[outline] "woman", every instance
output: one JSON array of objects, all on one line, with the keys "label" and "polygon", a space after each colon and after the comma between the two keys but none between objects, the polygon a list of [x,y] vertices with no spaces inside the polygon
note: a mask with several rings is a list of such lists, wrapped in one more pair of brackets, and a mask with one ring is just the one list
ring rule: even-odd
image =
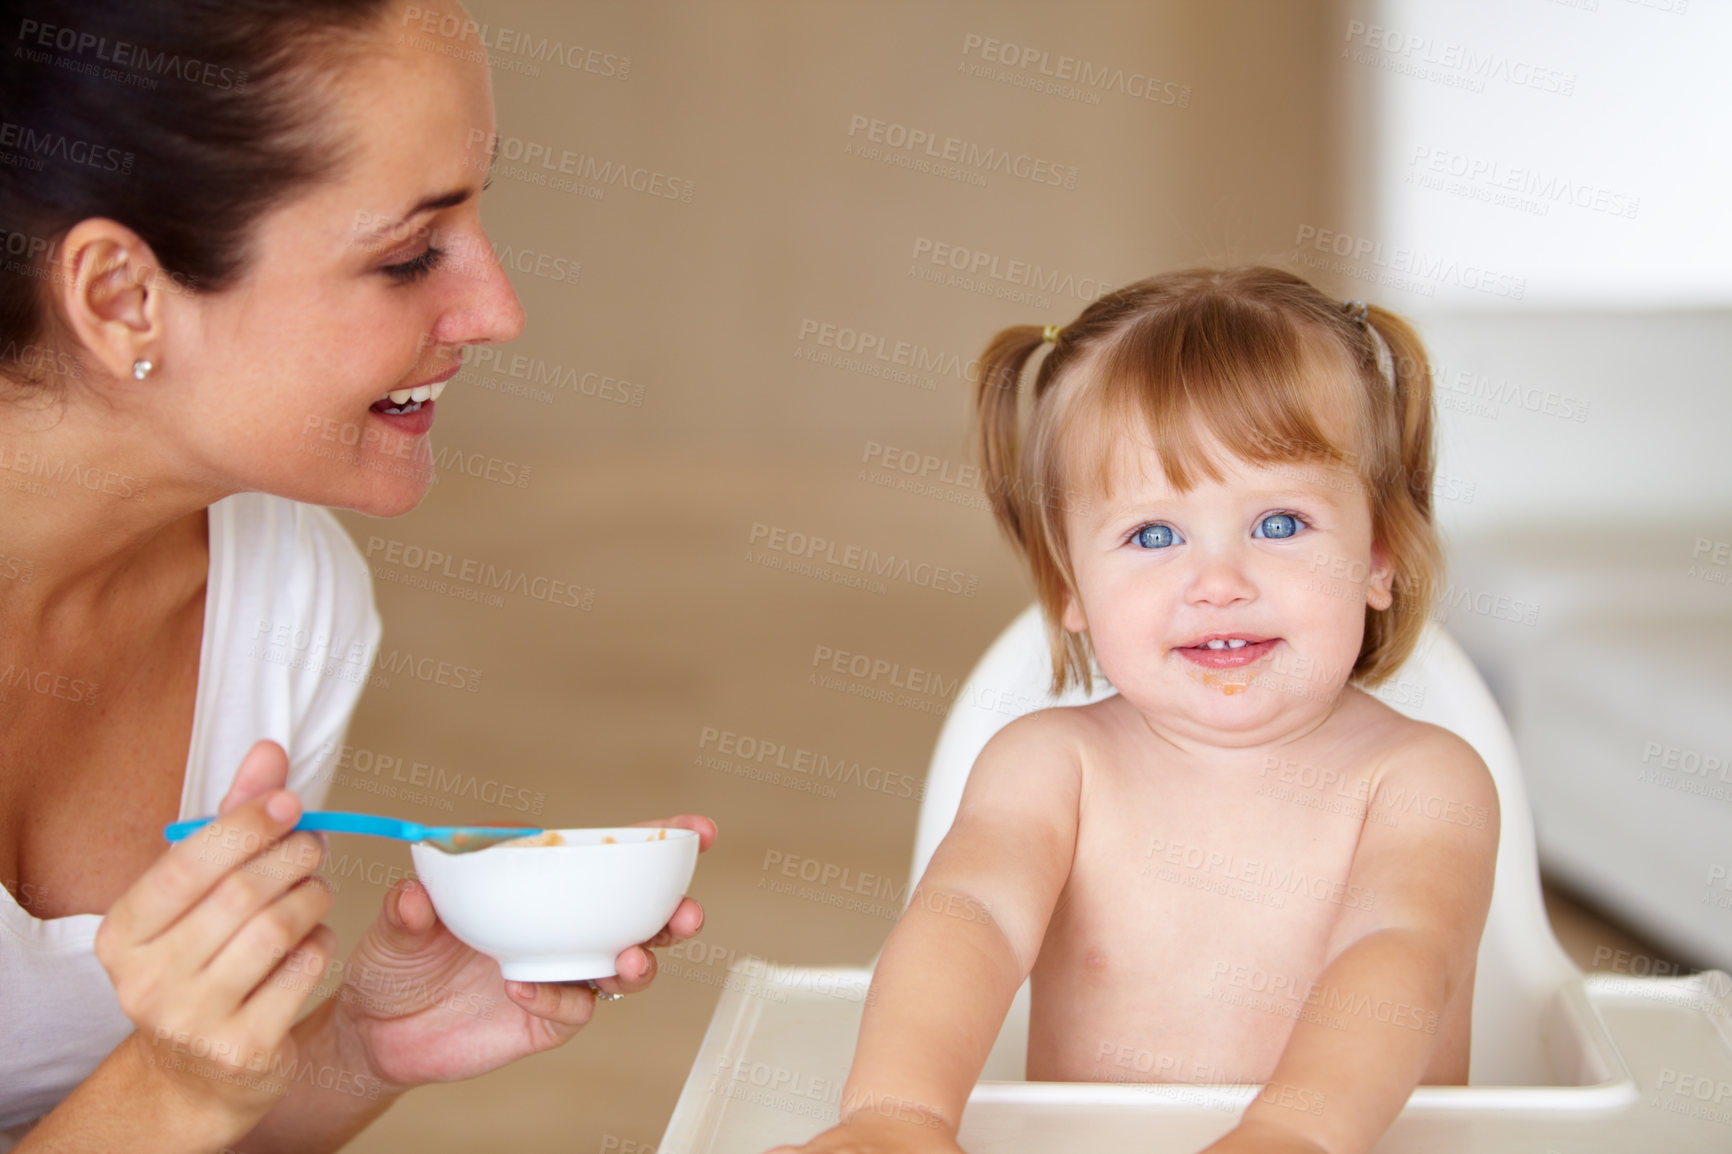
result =
[{"label": "woman", "polygon": [[[512,340],[524,316],[485,239],[477,207],[495,130],[486,63],[460,7],[379,0],[21,0],[0,12],[0,33],[13,36],[0,65],[0,386],[0,882],[0,1150],[335,1150],[414,1084],[470,1077],[564,1042],[587,1022],[597,998],[641,991],[655,975],[653,954],[633,946],[600,986],[502,983],[495,963],[455,942],[414,883],[398,883],[344,969],[344,991],[294,1022],[334,947],[317,837],[290,832],[302,805],[319,804],[380,635],[364,564],[323,505],[387,516],[413,509],[429,487],[433,395],[457,370],[463,345]],[[163,824],[217,810],[208,833],[164,852]],[[695,934],[703,914],[688,898],[650,947]],[[672,823],[715,837],[708,819],[682,816]],[[497,1002],[487,1016],[450,1009]]]}]

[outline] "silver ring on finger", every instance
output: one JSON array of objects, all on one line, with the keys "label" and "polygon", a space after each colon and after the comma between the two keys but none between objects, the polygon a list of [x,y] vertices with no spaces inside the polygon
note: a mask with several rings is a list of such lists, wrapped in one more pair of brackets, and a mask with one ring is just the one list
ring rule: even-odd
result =
[{"label": "silver ring on finger", "polygon": [[585,984],[591,989],[594,994],[596,1001],[617,1001],[625,996],[620,993],[610,993],[601,990],[595,980],[587,980]]}]

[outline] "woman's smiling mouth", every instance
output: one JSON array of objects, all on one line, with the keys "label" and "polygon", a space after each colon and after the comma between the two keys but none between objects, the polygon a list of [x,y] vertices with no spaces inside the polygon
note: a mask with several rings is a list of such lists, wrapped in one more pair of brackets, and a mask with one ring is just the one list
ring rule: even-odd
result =
[{"label": "woman's smiling mouth", "polygon": [[423,403],[437,400],[445,388],[446,382],[442,381],[416,386],[412,388],[393,390],[371,405],[371,411],[389,415],[402,415],[418,411]]}]

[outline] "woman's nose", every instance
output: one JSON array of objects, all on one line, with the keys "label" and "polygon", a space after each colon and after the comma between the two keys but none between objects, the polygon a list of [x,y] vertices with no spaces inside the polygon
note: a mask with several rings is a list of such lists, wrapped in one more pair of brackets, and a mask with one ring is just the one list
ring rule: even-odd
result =
[{"label": "woman's nose", "polygon": [[484,236],[478,235],[471,245],[473,258],[454,261],[453,268],[456,290],[434,328],[434,338],[444,344],[506,343],[514,339],[523,331],[525,315],[522,305],[502,266]]}]

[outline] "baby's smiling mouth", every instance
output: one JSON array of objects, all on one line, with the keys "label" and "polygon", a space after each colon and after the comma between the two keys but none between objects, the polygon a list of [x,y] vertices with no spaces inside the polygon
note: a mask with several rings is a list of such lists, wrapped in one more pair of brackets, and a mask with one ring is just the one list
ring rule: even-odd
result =
[{"label": "baby's smiling mouth", "polygon": [[1173,647],[1172,651],[1193,664],[1211,669],[1231,669],[1249,665],[1269,653],[1280,639],[1241,633],[1215,633],[1200,638],[1187,645]]}]

